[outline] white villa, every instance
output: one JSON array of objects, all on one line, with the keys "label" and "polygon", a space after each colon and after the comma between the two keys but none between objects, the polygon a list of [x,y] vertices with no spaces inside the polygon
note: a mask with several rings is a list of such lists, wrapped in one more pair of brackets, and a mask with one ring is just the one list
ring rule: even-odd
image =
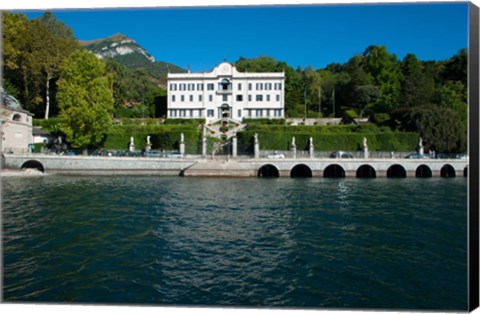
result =
[{"label": "white villa", "polygon": [[248,73],[238,72],[234,66],[227,62],[223,62],[214,68],[211,72],[195,73],[168,73],[168,87],[167,118],[173,119],[204,118],[209,122],[220,119],[230,119],[241,121],[245,118],[284,118],[284,90],[285,76],[283,72]]}]

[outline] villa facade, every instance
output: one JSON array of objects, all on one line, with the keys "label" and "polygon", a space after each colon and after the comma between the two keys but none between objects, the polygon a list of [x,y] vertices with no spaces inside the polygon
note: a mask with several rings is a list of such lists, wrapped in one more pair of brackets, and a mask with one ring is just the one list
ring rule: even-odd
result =
[{"label": "villa facade", "polygon": [[234,66],[227,62],[223,62],[214,68],[211,72],[195,73],[168,73],[168,80],[167,118],[172,119],[205,118],[208,122],[223,119],[230,119],[241,121],[245,118],[284,118],[284,92],[285,74],[281,72],[272,72],[256,73],[238,72]]}]

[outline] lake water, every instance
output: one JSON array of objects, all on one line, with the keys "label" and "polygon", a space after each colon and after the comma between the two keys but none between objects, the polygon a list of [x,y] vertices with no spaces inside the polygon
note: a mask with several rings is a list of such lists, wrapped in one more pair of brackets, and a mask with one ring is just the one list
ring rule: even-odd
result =
[{"label": "lake water", "polygon": [[118,304],[205,305],[272,307],[414,309],[467,310],[467,178],[397,179],[289,179],[221,179],[166,177],[84,177],[42,176],[29,178],[13,177],[3,178],[3,213],[4,301],[20,301]]}]

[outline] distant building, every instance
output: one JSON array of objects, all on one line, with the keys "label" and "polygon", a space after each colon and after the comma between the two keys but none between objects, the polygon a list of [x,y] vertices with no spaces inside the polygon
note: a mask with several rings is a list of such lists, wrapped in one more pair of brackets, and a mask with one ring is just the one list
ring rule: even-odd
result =
[{"label": "distant building", "polygon": [[1,96],[0,99],[0,132],[1,136],[0,141],[0,153],[27,153],[29,150],[29,145],[33,143],[32,126],[32,120],[33,114],[23,109],[17,99],[0,89]]},{"label": "distant building", "polygon": [[245,118],[284,118],[284,92],[285,74],[281,72],[250,73],[238,72],[234,66],[227,62],[223,62],[214,68],[211,72],[197,73],[168,73],[168,85],[167,118],[173,119],[204,118],[208,121],[229,118],[234,120],[241,121]]}]

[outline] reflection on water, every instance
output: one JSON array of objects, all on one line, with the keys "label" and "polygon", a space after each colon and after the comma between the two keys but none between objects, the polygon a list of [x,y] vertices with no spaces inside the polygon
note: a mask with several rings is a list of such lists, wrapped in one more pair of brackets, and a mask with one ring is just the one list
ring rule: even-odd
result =
[{"label": "reflection on water", "polygon": [[312,307],[331,307],[465,310],[467,306],[466,198],[467,182],[464,178],[418,180],[360,179],[219,179],[160,177],[47,177],[31,178],[3,178],[4,296],[6,301],[31,301],[211,305]]}]

